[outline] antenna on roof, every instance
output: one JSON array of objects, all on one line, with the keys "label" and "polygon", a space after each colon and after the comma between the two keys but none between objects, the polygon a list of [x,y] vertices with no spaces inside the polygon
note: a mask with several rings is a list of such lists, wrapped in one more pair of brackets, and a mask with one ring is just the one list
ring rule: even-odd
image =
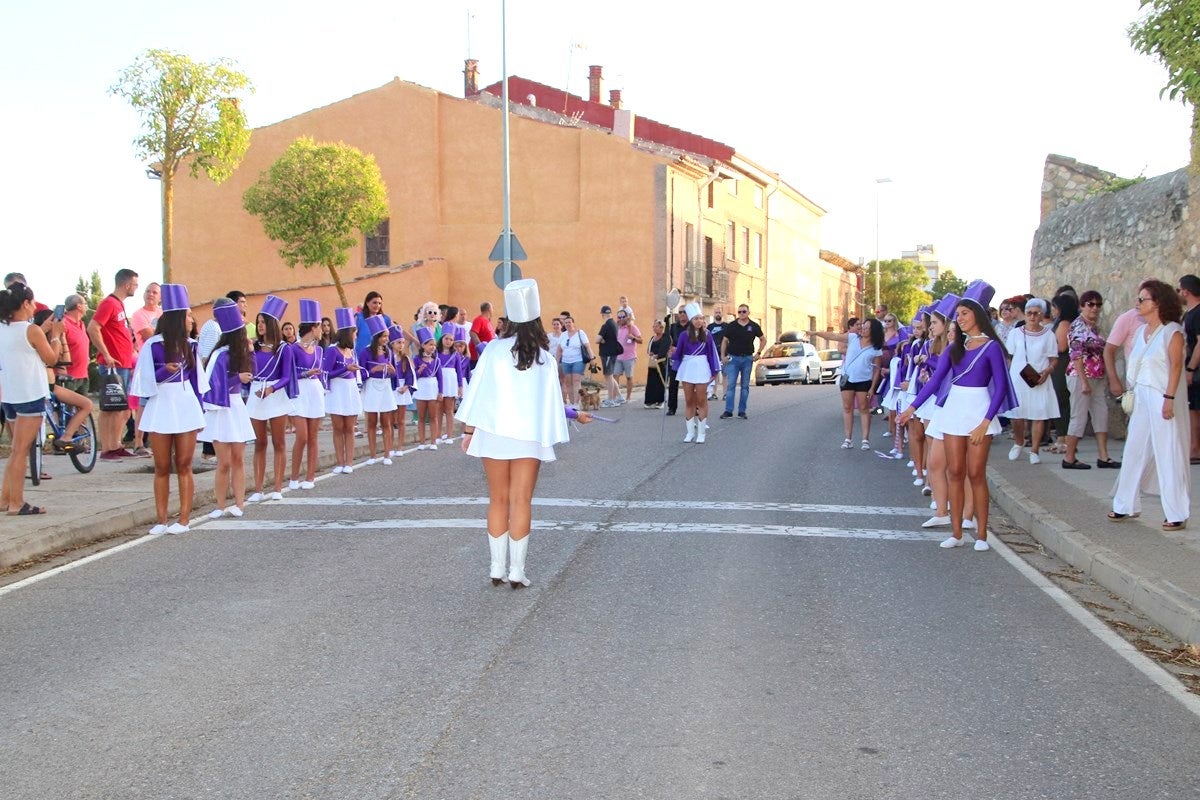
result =
[{"label": "antenna on roof", "polygon": [[474,18],[475,20],[476,15],[469,7],[466,11],[467,22],[466,23],[467,47],[467,58],[472,58],[471,45],[471,23]]},{"label": "antenna on roof", "polygon": [[562,111],[564,114],[567,112],[572,59],[573,55],[576,50],[588,50],[587,45],[582,42],[576,42],[570,44],[568,48],[567,77],[564,89],[564,105]]}]

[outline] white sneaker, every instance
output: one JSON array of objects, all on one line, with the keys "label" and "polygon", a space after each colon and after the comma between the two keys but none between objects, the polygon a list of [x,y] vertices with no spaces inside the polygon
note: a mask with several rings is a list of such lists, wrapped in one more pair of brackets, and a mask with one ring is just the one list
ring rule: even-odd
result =
[{"label": "white sneaker", "polygon": [[983,552],[987,551],[991,549],[989,543],[985,540],[979,539],[975,541],[973,549],[978,552]]},{"label": "white sneaker", "polygon": [[612,402],[608,399],[600,400],[600,407],[607,408],[612,406]]},{"label": "white sneaker", "polygon": [[[907,462],[906,466],[910,468],[914,468],[915,466],[915,461],[911,459]],[[914,475],[916,474],[914,471]]]},{"label": "white sneaker", "polygon": [[377,461],[377,459],[373,458],[369,458],[364,462],[364,466],[369,466],[374,465]]},{"label": "white sneaker", "polygon": [[190,531],[190,527],[177,522],[172,524],[166,528],[166,533],[176,535],[186,533]]},{"label": "white sneaker", "polygon": [[936,501],[931,501],[930,505],[930,509],[936,511],[937,507]]},{"label": "white sneaker", "polygon": [[951,516],[933,516],[922,524],[922,528],[927,528],[944,527],[951,524]]},{"label": "white sneaker", "polygon": [[390,457],[386,457],[381,460],[383,465],[391,466],[394,463]]},{"label": "white sneaker", "polygon": [[864,439],[861,443],[861,449],[868,452],[871,448],[870,444],[868,440]]},{"label": "white sneaker", "polygon": [[344,465],[342,469],[344,474],[349,474],[354,471],[354,467],[351,465]]},{"label": "white sneaker", "polygon": [[1009,449],[1008,458],[1010,461],[1014,461],[1019,457],[1023,450],[1023,446],[1015,444]]},{"label": "white sneaker", "polygon": [[916,468],[912,468],[911,475],[914,477],[919,477],[920,473]]},{"label": "white sneaker", "polygon": [[892,434],[891,433],[890,431],[886,431],[881,435],[885,438],[890,438]]},{"label": "white sneaker", "polygon": [[288,486],[289,490],[298,490],[300,487],[300,482],[296,480],[290,480]]},{"label": "white sneaker", "polygon": [[921,494],[928,497],[932,495],[932,488],[929,486],[923,486]]},{"label": "white sneaker", "polygon": [[340,465],[336,465],[331,469],[332,474],[341,474],[343,471],[343,467]]},{"label": "white sneaker", "polygon": [[438,448],[437,444],[430,444],[427,449],[432,450],[437,450]]},{"label": "white sneaker", "polygon": [[965,530],[973,530],[977,529],[977,524],[973,518],[964,519],[962,523],[962,528]]},{"label": "white sneaker", "polygon": [[266,498],[272,501],[281,501],[284,499],[281,492],[271,492]]},{"label": "white sneaker", "polygon": [[244,516],[244,511],[236,506],[232,506],[227,509],[226,512],[228,515],[236,518],[240,518]]},{"label": "white sneaker", "polygon": [[950,537],[941,542],[939,546],[946,549],[960,547],[965,545],[965,539]]},{"label": "white sneaker", "polygon": [[894,460],[898,460],[903,458],[903,452],[896,448],[894,448],[888,453]]},{"label": "white sneaker", "polygon": [[300,484],[300,489],[305,490],[310,490],[315,488],[315,482],[311,481],[301,481]]},{"label": "white sneaker", "polygon": [[1035,465],[1041,463],[1040,454],[1035,452],[1030,452],[1029,457],[1029,463]]},{"label": "white sneaker", "polygon": [[153,536],[158,536],[167,533],[168,526],[164,524],[158,524],[149,529],[148,535]]},{"label": "white sneaker", "polygon": [[206,516],[210,519],[215,520],[222,518],[226,513],[224,509],[215,509]]},{"label": "white sneaker", "polygon": [[913,480],[913,485],[919,487],[923,486],[925,482],[922,477],[918,477]]},{"label": "white sneaker", "polygon": [[247,503],[255,503],[263,501],[263,494],[260,492],[255,492],[245,499]]},{"label": "white sneaker", "polygon": [[424,451],[427,447],[427,445],[423,444],[419,444],[416,449],[419,451]]},{"label": "white sneaker", "polygon": [[852,449],[852,443],[850,439],[844,439],[841,445],[841,449]]}]

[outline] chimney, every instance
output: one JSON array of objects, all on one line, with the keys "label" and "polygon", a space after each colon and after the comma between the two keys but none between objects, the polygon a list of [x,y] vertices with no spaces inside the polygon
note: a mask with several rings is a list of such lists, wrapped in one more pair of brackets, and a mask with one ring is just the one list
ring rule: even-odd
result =
[{"label": "chimney", "polygon": [[469,98],[479,95],[478,82],[478,60],[469,58],[465,60],[464,75],[464,97]]},{"label": "chimney", "polygon": [[602,66],[592,64],[589,68],[589,101],[595,103],[601,103]]},{"label": "chimney", "polygon": [[636,117],[634,113],[630,110],[616,108],[614,111],[612,134],[628,142],[632,143],[635,138],[634,134]]},{"label": "chimney", "polygon": [[619,110],[622,108],[621,101],[621,89],[610,89],[610,106],[614,109]]}]

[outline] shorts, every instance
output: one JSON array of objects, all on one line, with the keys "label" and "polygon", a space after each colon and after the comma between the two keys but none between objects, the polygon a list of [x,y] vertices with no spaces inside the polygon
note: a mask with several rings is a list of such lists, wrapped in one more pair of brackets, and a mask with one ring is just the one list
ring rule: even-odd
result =
[{"label": "shorts", "polygon": [[89,381],[87,378],[79,378],[59,377],[56,384],[81,395],[88,395]]},{"label": "shorts", "polygon": [[[137,397],[128,393],[133,371],[131,368],[117,367],[110,367],[106,365],[97,365],[98,373],[101,378],[109,374],[115,373],[120,379],[127,393],[128,399],[128,408],[133,409],[138,407],[138,401]],[[123,413],[121,412],[110,412],[113,413]]]},{"label": "shorts", "polygon": [[615,366],[617,361],[617,356],[601,356],[601,363],[604,376],[610,376],[614,375]]},{"label": "shorts", "polygon": [[617,360],[614,368],[613,375],[617,377],[626,376],[630,378],[634,377],[634,371],[636,363],[636,358],[633,359]]},{"label": "shorts", "polygon": [[584,375],[586,364],[582,361],[577,362],[565,363],[561,364],[564,375]]},{"label": "shorts", "polygon": [[5,420],[10,422],[14,421],[17,417],[40,417],[44,414],[46,406],[45,398],[31,401],[18,403],[0,402],[0,409]]},{"label": "shorts", "polygon": [[1200,411],[1200,384],[1190,383],[1187,386],[1187,403],[1190,411]]},{"label": "shorts", "polygon": [[868,393],[871,386],[871,380],[859,382],[847,382],[841,385],[841,391],[846,391]]}]

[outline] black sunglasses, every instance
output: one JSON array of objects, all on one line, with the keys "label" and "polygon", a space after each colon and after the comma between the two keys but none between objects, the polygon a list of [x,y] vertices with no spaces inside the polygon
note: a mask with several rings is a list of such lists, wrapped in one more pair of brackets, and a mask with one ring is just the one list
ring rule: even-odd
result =
[{"label": "black sunglasses", "polygon": [[1103,302],[1097,301],[1089,301],[1083,304],[1087,307],[1094,307],[1099,308],[1103,307]]}]

